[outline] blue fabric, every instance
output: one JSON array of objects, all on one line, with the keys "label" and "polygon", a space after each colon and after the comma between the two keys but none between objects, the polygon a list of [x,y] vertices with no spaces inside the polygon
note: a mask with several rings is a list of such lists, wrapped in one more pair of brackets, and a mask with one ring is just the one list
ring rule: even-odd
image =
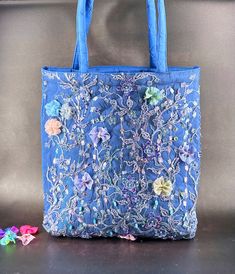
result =
[{"label": "blue fabric", "polygon": [[[51,235],[88,238],[95,237],[145,237],[167,239],[192,239],[195,235],[197,226],[196,207],[200,174],[200,92],[199,87],[200,71],[198,67],[168,68],[166,60],[166,27],[164,1],[158,0],[158,33],[154,27],[150,33],[150,68],[144,67],[103,66],[89,68],[86,38],[91,20],[93,1],[80,0],[78,7],[78,37],[74,57],[74,64],[72,68],[63,68],[43,67],[42,72],[42,104],[41,119],[43,184],[44,188],[44,227]],[[147,1],[150,22],[156,22],[156,16],[154,1]]]}]

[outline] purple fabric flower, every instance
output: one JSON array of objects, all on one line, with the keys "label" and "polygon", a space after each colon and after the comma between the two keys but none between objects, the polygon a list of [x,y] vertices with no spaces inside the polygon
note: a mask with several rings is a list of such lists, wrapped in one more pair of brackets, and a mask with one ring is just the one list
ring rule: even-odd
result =
[{"label": "purple fabric flower", "polygon": [[20,231],[19,230],[17,227],[14,226],[10,228],[11,231],[16,234]]},{"label": "purple fabric flower", "polygon": [[94,145],[97,146],[100,141],[105,142],[109,140],[110,139],[110,135],[106,129],[101,127],[94,127],[91,131],[89,135]]},{"label": "purple fabric flower", "polygon": [[77,176],[75,177],[74,182],[76,187],[82,192],[83,192],[87,189],[91,190],[94,182],[89,173],[85,172],[81,178],[80,178]]},{"label": "purple fabric flower", "polygon": [[3,238],[5,234],[5,231],[1,229],[0,230],[0,238]]},{"label": "purple fabric flower", "polygon": [[179,156],[181,160],[187,164],[191,164],[194,160],[194,156],[195,152],[194,149],[189,147],[189,145],[184,145],[184,146],[180,148]]}]

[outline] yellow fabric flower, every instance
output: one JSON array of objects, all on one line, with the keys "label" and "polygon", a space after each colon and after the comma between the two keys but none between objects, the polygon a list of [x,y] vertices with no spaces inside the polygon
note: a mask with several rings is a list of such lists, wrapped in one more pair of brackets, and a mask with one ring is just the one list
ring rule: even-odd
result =
[{"label": "yellow fabric flower", "polygon": [[153,185],[153,189],[156,195],[165,197],[169,197],[171,195],[173,188],[172,182],[169,180],[166,181],[163,177],[162,177],[158,178],[158,179],[154,181]]}]

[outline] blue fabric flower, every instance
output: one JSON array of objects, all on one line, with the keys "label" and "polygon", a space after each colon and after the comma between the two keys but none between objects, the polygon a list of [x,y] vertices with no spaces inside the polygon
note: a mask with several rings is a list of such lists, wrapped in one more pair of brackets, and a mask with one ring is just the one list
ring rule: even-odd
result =
[{"label": "blue fabric flower", "polygon": [[55,117],[59,116],[60,111],[61,107],[61,105],[58,101],[54,100],[49,103],[45,105],[46,113],[47,115],[51,117]]}]

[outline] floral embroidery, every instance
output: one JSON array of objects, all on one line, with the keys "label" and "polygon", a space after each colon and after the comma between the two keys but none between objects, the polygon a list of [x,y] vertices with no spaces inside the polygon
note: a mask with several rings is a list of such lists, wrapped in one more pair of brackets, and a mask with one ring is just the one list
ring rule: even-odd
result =
[{"label": "floral embroidery", "polygon": [[163,177],[160,178],[154,181],[153,186],[154,191],[156,195],[164,197],[168,197],[170,196],[173,189],[173,187],[171,181],[169,180],[166,181]]},{"label": "floral embroidery", "polygon": [[61,154],[59,158],[54,158],[53,163],[59,167],[61,169],[63,169],[67,171],[71,162],[71,159],[65,159],[63,154]]},{"label": "floral embroidery", "polygon": [[123,93],[128,95],[131,91],[132,92],[136,91],[137,87],[137,86],[134,79],[131,77],[126,77],[124,76],[119,88]]},{"label": "floral embroidery", "polygon": [[87,189],[91,190],[93,185],[93,180],[90,175],[86,172],[85,172],[83,176],[81,177],[83,178],[78,178],[80,177],[76,176],[74,181],[75,185],[79,190],[79,191],[83,192]]},{"label": "floral embroidery", "polygon": [[48,116],[55,117],[59,116],[59,112],[60,112],[61,105],[58,101],[54,100],[49,103],[45,105],[46,112]]},{"label": "floral embroidery", "polygon": [[99,127],[95,127],[91,130],[90,134],[89,134],[92,141],[95,146],[97,146],[100,141],[106,142],[106,141],[110,139],[110,136],[108,132],[105,128]]},{"label": "floral embroidery", "polygon": [[144,149],[144,154],[145,154],[147,158],[152,158],[156,156],[157,154],[157,147],[154,145],[148,144],[148,142]]},{"label": "floral embroidery", "polygon": [[[55,99],[60,105],[60,111],[54,122],[58,123],[55,132],[49,125],[49,135],[42,131],[44,160],[45,209],[43,226],[53,235],[88,238],[95,237],[123,237],[128,238],[140,236],[167,239],[194,238],[197,225],[195,208],[197,199],[200,165],[200,113],[198,80],[199,74],[198,70],[160,74],[149,72],[103,74],[53,71],[43,70],[43,80],[51,84],[43,86],[43,106]],[[48,123],[45,117],[42,123]]]},{"label": "floral embroidery", "polygon": [[64,103],[66,104],[63,104],[61,108],[60,113],[63,118],[67,120],[71,119],[74,113],[74,111],[73,107],[71,107],[68,103]]},{"label": "floral embroidery", "polygon": [[148,100],[151,105],[156,105],[163,99],[164,95],[163,96],[163,91],[161,91],[157,88],[153,87],[149,87],[149,89],[148,87],[145,93],[145,99]]},{"label": "floral embroidery", "polygon": [[161,226],[162,218],[158,216],[157,217],[153,215],[150,215],[147,220],[146,228],[149,229],[153,228],[157,229],[155,228],[160,228]]},{"label": "floral embroidery", "polygon": [[61,133],[61,129],[62,125],[61,122],[56,119],[51,119],[47,121],[45,125],[45,130],[48,135],[51,136],[57,135]]}]

